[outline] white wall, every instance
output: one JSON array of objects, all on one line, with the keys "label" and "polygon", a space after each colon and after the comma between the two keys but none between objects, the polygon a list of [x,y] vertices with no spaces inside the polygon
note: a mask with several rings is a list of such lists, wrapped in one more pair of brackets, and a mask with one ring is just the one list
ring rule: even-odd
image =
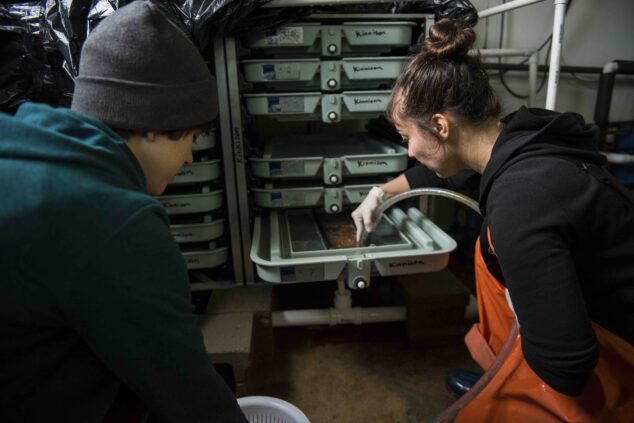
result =
[{"label": "white wall", "polygon": [[[586,66],[601,67],[614,59],[634,60],[634,0],[573,0],[565,19],[562,53],[562,64],[573,66]],[[503,48],[537,48],[551,34],[554,8],[553,0],[544,1],[505,13]],[[587,121],[593,121],[598,75],[578,74],[584,81],[562,72],[557,97],[557,111],[574,111],[582,114]],[[617,76],[610,112],[610,121],[634,120],[634,77]],[[476,47],[498,48],[501,15],[497,15],[480,20],[475,28],[478,36]],[[491,81],[501,100],[503,113],[512,111],[526,102],[510,95],[499,82],[499,78],[492,77]],[[504,77],[514,91],[527,94],[527,73],[508,72]],[[503,0],[471,0],[473,4],[479,11],[500,4]],[[537,106],[544,107],[547,83],[537,97]],[[544,63],[547,45],[540,54],[540,64]],[[518,63],[521,59],[509,58],[502,61],[509,63]]]}]

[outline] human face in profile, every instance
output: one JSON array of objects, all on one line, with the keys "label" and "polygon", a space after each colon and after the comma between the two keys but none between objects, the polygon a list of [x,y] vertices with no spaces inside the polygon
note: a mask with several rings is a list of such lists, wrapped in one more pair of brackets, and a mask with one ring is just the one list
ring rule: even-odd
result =
[{"label": "human face in profile", "polygon": [[135,136],[127,140],[127,144],[139,161],[145,175],[148,192],[152,195],[161,195],[168,184],[172,181],[183,165],[193,163],[192,146],[194,141],[203,130],[195,129],[196,130],[185,131],[178,137],[171,136],[167,133],[149,131],[146,136]]}]

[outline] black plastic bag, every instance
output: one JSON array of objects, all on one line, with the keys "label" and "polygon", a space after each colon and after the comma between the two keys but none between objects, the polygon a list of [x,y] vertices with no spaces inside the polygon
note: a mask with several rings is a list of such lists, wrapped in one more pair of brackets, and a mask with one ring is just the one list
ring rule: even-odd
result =
[{"label": "black plastic bag", "polygon": [[[10,111],[26,100],[43,101],[53,105],[68,105],[72,96],[73,81],[77,74],[81,47],[89,34],[105,17],[134,0],[37,0],[22,2],[11,1],[0,4],[0,50],[2,60],[0,67],[0,110]],[[268,29],[316,13],[434,13],[436,19],[447,18],[460,19],[474,26],[477,22],[477,12],[468,0],[434,0],[411,2],[382,3],[336,6],[273,8],[261,8],[269,0],[153,0],[167,10],[190,34],[200,50],[207,53],[214,35],[235,35]]]},{"label": "black plastic bag", "polygon": [[56,105],[63,103],[62,87],[71,84],[66,84],[55,69],[62,60],[48,42],[47,29],[44,23],[44,2],[40,1],[17,2],[13,1],[0,4],[0,77],[0,110],[12,112],[24,101],[31,100],[47,102]]},{"label": "black plastic bag", "polygon": [[448,18],[463,21],[472,27],[476,25],[478,21],[478,12],[469,0],[434,0],[435,7],[434,5],[435,20],[439,20],[443,18]]}]

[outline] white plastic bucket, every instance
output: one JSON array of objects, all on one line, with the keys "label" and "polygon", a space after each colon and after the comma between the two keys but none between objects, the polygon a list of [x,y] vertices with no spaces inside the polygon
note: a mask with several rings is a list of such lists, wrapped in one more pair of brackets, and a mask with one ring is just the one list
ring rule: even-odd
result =
[{"label": "white plastic bucket", "polygon": [[305,414],[294,405],[286,401],[277,398],[264,396],[250,396],[246,397],[238,398],[238,403],[250,423],[310,423]]}]

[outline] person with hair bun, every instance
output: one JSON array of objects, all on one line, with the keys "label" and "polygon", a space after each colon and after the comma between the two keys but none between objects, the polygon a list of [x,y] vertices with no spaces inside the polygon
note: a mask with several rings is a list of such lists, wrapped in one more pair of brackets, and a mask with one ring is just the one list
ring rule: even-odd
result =
[{"label": "person with hair bun", "polygon": [[474,359],[486,370],[507,338],[515,318],[519,324],[520,337],[502,367],[485,388],[459,412],[457,422],[634,421],[634,205],[634,197],[605,170],[606,160],[595,147],[596,132],[588,127],[580,115],[526,107],[500,119],[500,105],[477,56],[467,54],[475,41],[475,31],[460,22],[444,19],[434,24],[419,53],[413,56],[395,83],[387,115],[408,146],[408,154],[422,163],[380,187],[374,187],[352,215],[360,238],[362,227],[371,233],[377,224],[376,211],[385,198],[418,187],[438,187],[479,191],[479,206],[484,219],[476,250],[476,281],[480,319],[465,339]]}]

